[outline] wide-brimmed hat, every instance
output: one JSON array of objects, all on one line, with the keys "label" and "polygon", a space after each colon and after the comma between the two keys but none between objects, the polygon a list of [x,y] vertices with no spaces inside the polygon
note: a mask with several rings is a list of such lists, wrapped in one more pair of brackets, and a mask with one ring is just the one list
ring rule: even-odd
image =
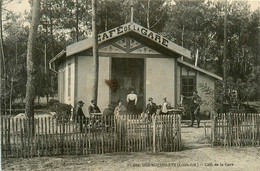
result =
[{"label": "wide-brimmed hat", "polygon": [[83,101],[79,101],[76,103],[80,104],[84,104],[84,102]]},{"label": "wide-brimmed hat", "polygon": [[168,98],[164,97],[163,100],[166,100]]},{"label": "wide-brimmed hat", "polygon": [[150,97],[149,96],[148,101],[152,101],[153,99],[154,98]]}]

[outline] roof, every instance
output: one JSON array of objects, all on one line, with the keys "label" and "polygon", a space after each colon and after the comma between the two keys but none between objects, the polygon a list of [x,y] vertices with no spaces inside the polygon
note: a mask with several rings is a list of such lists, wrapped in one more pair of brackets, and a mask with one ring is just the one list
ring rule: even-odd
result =
[{"label": "roof", "polygon": [[[191,59],[192,59],[190,51],[181,46],[180,46],[166,38],[148,29],[133,22],[130,22],[125,24],[109,30],[98,35],[98,43],[100,44],[104,42],[115,38],[121,36],[130,32],[133,32],[159,45],[160,46],[165,48],[184,57]],[[50,63],[51,63],[65,55],[68,57],[81,52],[89,49],[92,48],[94,40],[92,36],[91,38],[85,39],[67,46],[65,51],[64,49],[52,59],[51,59]],[[215,79],[222,80],[222,77],[220,77],[212,73],[200,68],[182,60],[178,59],[178,62],[182,64],[192,68],[198,71],[215,78]]]},{"label": "roof", "polygon": [[194,69],[205,74],[210,76],[214,78],[222,81],[223,79],[223,78],[217,75],[207,71],[194,65],[184,61],[180,59],[177,59],[178,62],[189,67]]},{"label": "roof", "polygon": [[[184,48],[183,47],[178,45],[166,38],[152,31],[133,22],[131,22],[125,24],[109,30],[98,35],[98,40],[99,44],[111,39],[118,37],[130,32],[133,32],[145,37],[161,46],[171,51],[180,55],[191,59],[191,54],[189,50]],[[77,53],[81,52],[90,48],[93,46],[93,38],[89,38],[84,40],[83,40],[70,45],[66,47],[66,56],[70,56]]]}]

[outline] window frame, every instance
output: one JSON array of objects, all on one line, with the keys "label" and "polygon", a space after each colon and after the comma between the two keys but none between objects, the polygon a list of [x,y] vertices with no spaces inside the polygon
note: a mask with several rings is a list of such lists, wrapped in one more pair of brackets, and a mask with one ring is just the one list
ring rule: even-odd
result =
[{"label": "window frame", "polygon": [[[191,76],[190,71],[190,69],[189,68],[185,68],[187,71],[187,75],[185,74],[184,76],[182,69],[183,71],[183,67],[181,67],[181,76],[180,81],[181,85],[180,86],[180,91],[181,95],[187,96],[188,93],[184,95],[183,86],[184,86],[183,83],[183,79],[193,79],[193,90],[191,91],[196,91],[197,89],[197,74],[196,70],[194,75],[192,74]],[[192,92],[190,92],[190,95],[192,95]],[[189,86],[188,84],[187,86]]]}]

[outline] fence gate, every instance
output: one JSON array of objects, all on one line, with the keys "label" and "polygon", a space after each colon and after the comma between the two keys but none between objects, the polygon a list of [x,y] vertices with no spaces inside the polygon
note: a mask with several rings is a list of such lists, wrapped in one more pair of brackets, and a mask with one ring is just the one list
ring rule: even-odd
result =
[{"label": "fence gate", "polygon": [[164,152],[177,151],[181,150],[181,115],[165,115],[153,116],[150,120],[145,118],[140,119],[140,115],[125,115],[117,118],[117,125],[116,129],[120,150],[129,152],[138,151],[145,151],[149,150],[155,152],[166,151]]}]

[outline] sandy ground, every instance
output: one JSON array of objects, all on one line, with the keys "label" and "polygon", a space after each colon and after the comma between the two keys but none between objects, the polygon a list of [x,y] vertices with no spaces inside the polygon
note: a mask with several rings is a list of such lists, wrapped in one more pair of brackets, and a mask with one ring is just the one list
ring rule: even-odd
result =
[{"label": "sandy ground", "polygon": [[2,159],[2,169],[5,170],[70,170],[72,171],[77,170],[111,170],[115,171],[120,170],[175,170],[177,171],[182,170],[188,171],[205,170],[228,170],[255,171],[260,170],[260,147],[241,147],[243,148],[235,147],[230,148],[218,147],[212,147],[204,136],[204,128],[192,128],[182,127],[182,137],[184,145],[183,151],[177,152],[160,153],[154,154],[150,152],[138,153],[119,153],[99,155],[81,156],[76,156],[44,157],[25,159],[21,158],[17,159]]}]

